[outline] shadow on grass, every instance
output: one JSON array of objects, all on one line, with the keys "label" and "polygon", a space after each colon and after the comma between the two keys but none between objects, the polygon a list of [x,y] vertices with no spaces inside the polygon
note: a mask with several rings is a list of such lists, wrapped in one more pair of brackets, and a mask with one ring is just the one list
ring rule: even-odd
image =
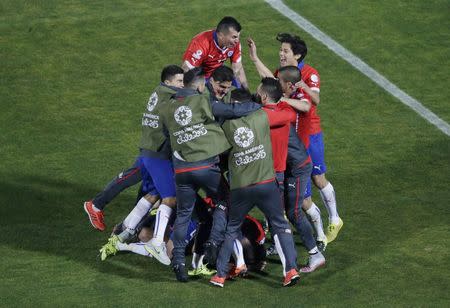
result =
[{"label": "shadow on grass", "polygon": [[[2,204],[0,211],[0,244],[21,250],[33,251],[62,256],[91,267],[96,271],[128,278],[140,279],[149,282],[171,281],[173,277],[170,268],[159,264],[156,260],[128,253],[120,254],[102,262],[98,256],[98,250],[107,240],[111,231],[99,232],[92,228],[83,207],[83,201],[89,196],[93,196],[98,192],[91,187],[60,180],[34,176],[10,179],[0,181],[0,193]],[[126,215],[133,204],[135,197],[119,197],[106,209],[106,219],[109,229]]]}]

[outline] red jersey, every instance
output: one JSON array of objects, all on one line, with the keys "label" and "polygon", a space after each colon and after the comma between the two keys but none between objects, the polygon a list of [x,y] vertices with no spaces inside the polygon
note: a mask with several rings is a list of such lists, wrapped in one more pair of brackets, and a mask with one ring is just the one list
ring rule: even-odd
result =
[{"label": "red jersey", "polygon": [[228,59],[230,59],[232,63],[237,63],[241,61],[241,43],[237,44],[234,48],[220,48],[217,42],[216,34],[216,30],[209,30],[198,34],[191,40],[183,56],[183,61],[187,61],[188,65],[191,69],[195,67],[202,67],[205,72],[205,77],[209,78],[214,70],[222,65]]},{"label": "red jersey", "polygon": [[[302,65],[304,66],[300,66],[301,76],[302,74],[302,79],[308,86],[312,90],[316,92],[320,92],[320,77],[317,71],[312,67],[307,64]],[[310,130],[309,134],[316,134],[321,132],[320,122],[320,118],[317,112],[317,106],[312,103],[310,113]]]},{"label": "red jersey", "polygon": [[286,166],[288,147],[290,125],[296,121],[296,113],[288,103],[284,102],[280,102],[277,104],[264,105],[262,109],[266,112],[269,121],[270,129],[270,136],[271,138],[274,167],[275,172],[283,172],[286,170]]},{"label": "red jersey", "polygon": [[297,115],[295,125],[297,133],[299,137],[307,149],[309,148],[309,137],[311,129],[311,110],[313,105],[310,98],[308,94],[306,94],[300,87],[295,93],[291,95],[291,98],[302,100],[306,100],[312,106],[308,112],[297,112]]}]

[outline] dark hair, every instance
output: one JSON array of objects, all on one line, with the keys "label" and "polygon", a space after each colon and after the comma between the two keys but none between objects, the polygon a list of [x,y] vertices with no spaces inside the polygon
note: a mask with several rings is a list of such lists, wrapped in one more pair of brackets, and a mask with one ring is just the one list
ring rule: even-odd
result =
[{"label": "dark hair", "polygon": [[287,82],[290,82],[294,84],[300,81],[301,79],[301,73],[299,69],[295,66],[283,66],[285,67],[281,67],[278,71],[278,77],[283,80]]},{"label": "dark hair", "polygon": [[184,73],[183,83],[186,88],[190,88],[195,84],[200,81],[204,82],[205,74],[202,68],[198,67],[196,67]]},{"label": "dark hair", "polygon": [[218,67],[212,74],[211,76],[214,80],[219,82],[232,81],[234,77],[234,74],[232,69],[228,67],[223,65],[223,66]]},{"label": "dark hair", "polygon": [[161,73],[161,81],[163,84],[166,80],[170,80],[169,81],[174,78],[175,75],[179,74],[183,74],[184,72],[182,68],[176,65],[169,65],[165,67],[164,67]]},{"label": "dark hair", "polygon": [[266,77],[261,80],[261,91],[265,92],[270,98],[273,102],[278,102],[281,97],[282,97],[283,93],[282,88],[280,83],[277,79],[269,77]]},{"label": "dark hair", "polygon": [[284,43],[289,43],[294,54],[295,55],[301,55],[301,56],[298,60],[299,63],[306,57],[307,53],[307,47],[305,42],[298,36],[287,33],[279,33],[276,38],[279,42]]},{"label": "dark hair", "polygon": [[224,34],[228,33],[230,28],[232,28],[238,32],[242,31],[241,30],[241,26],[238,21],[234,18],[230,16],[226,16],[219,22],[216,28],[216,31],[219,32],[224,33]]},{"label": "dark hair", "polygon": [[233,89],[235,90],[231,91],[231,99],[232,101],[243,102],[247,102],[252,101],[252,96],[248,89],[239,88],[237,89]]}]

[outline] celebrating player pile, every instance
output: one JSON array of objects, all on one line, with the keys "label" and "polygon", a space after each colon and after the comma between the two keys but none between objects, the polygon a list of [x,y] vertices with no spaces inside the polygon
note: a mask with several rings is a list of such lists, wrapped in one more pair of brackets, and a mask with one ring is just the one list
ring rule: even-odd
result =
[{"label": "celebrating player pile", "polygon": [[[280,66],[273,74],[258,57],[255,41],[248,39],[249,55],[262,79],[254,96],[250,94],[241,59],[240,24],[232,17],[224,17],[215,28],[196,35],[189,44],[183,56],[182,66],[170,65],[162,69],[160,83],[151,94],[142,116],[142,132],[139,155],[134,165],[115,178],[93,199],[83,204],[93,227],[101,231],[105,230],[103,209],[112,199],[129,186],[142,182],[136,204],[126,218],[116,227],[107,242],[100,250],[100,258],[104,260],[120,251],[129,251],[156,259],[164,265],[171,265],[178,282],[189,282],[189,276],[208,276],[212,285],[223,287],[226,280],[248,275],[249,271],[264,271],[266,254],[264,246],[265,232],[260,222],[247,214],[255,206],[260,209],[268,224],[274,247],[281,261],[283,270],[282,286],[293,286],[300,278],[299,272],[310,273],[325,265],[324,250],[337,236],[344,223],[337,212],[334,188],[325,177],[324,147],[317,107],[320,101],[320,80],[318,72],[304,62],[307,51],[306,43],[297,36],[283,33],[276,37],[281,44],[279,54]],[[318,189],[329,215],[329,224],[325,234],[320,211],[311,198],[311,179]],[[297,253],[289,221],[294,227],[309,255],[308,263],[299,268],[297,264]],[[186,270],[186,254],[193,253],[190,271]],[[229,58],[232,68],[223,65]]]}]

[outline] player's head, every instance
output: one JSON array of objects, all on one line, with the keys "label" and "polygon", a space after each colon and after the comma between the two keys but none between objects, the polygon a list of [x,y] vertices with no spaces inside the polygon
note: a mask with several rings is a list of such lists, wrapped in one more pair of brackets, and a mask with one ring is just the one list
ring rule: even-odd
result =
[{"label": "player's head", "polygon": [[234,102],[248,102],[252,101],[252,96],[250,92],[247,89],[239,88],[231,91],[231,101]]},{"label": "player's head", "polygon": [[216,28],[216,32],[218,41],[220,47],[225,48],[232,48],[239,43],[239,38],[241,29],[241,25],[239,23],[234,17],[226,16],[219,22]]},{"label": "player's head", "polygon": [[185,88],[193,89],[196,90],[201,93],[204,92],[205,86],[205,74],[202,68],[194,68],[184,73],[184,78],[183,80]]},{"label": "player's head", "polygon": [[282,90],[286,97],[289,97],[296,89],[295,84],[301,80],[301,75],[300,70],[296,67],[298,66],[284,66],[279,69],[278,74],[279,79],[282,89]]},{"label": "player's head", "polygon": [[276,78],[266,77],[262,79],[260,84],[257,89],[256,96],[257,101],[263,105],[270,104],[278,103],[283,94],[283,92],[280,83]]},{"label": "player's head", "polygon": [[306,57],[307,53],[307,47],[305,42],[298,36],[287,33],[279,33],[276,38],[281,44],[279,53],[280,61],[280,65],[281,67],[289,65],[296,65],[302,61]]},{"label": "player's head", "polygon": [[209,81],[212,87],[214,94],[215,98],[222,99],[228,93],[231,87],[234,76],[232,69],[224,65],[219,67],[213,72]]},{"label": "player's head", "polygon": [[182,88],[183,86],[183,76],[184,72],[182,68],[176,65],[169,65],[165,67],[164,67],[161,73],[161,82],[167,85],[175,87]]}]

